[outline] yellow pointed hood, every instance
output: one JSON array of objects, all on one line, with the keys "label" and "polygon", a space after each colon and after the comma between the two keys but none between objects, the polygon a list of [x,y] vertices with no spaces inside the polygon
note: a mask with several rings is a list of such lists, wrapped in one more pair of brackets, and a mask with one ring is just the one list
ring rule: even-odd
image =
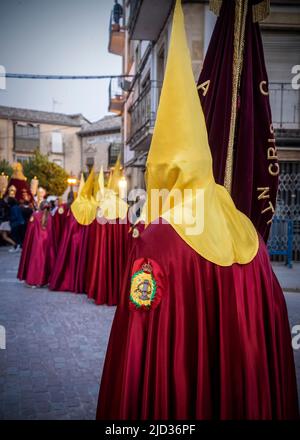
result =
[{"label": "yellow pointed hood", "polygon": [[93,167],[83,187],[81,191],[81,196],[84,196],[89,198],[92,196],[93,192],[94,179],[95,177],[94,167]]},{"label": "yellow pointed hood", "polygon": [[94,199],[96,200],[99,189],[99,174],[95,174],[94,177],[93,194]]},{"label": "yellow pointed hood", "polygon": [[92,223],[96,216],[96,211],[97,207],[95,201],[93,197],[94,179],[94,167],[91,171],[78,196],[71,206],[71,210],[78,223],[82,225],[88,225]]},{"label": "yellow pointed hood", "polygon": [[119,192],[119,181],[123,175],[122,171],[121,170],[120,155],[119,155],[115,164],[113,171],[110,176],[109,178],[109,182],[108,183],[107,188],[114,191],[114,192],[118,194]]},{"label": "yellow pointed hood", "polygon": [[[146,166],[147,200],[147,218],[150,223],[160,217],[168,221],[186,243],[207,260],[222,266],[228,266],[234,263],[246,264],[254,258],[258,249],[258,237],[255,229],[250,220],[236,208],[229,194],[224,187],[216,184],[213,176],[212,161],[204,116],[199,99],[193,75],[190,56],[184,26],[184,19],[180,0],[177,0],[175,8],[167,63],[154,132]],[[154,191],[163,189],[185,196],[183,200],[167,196],[156,212],[150,207],[155,200]]]},{"label": "yellow pointed hood", "polygon": [[103,166],[101,166],[100,172],[98,178],[98,184],[99,190],[97,191],[101,192],[97,194],[97,201],[99,201],[104,194],[105,190],[104,177]]},{"label": "yellow pointed hood", "polygon": [[81,173],[80,184],[79,182],[78,192],[78,196],[80,195],[82,190],[85,183],[84,177],[83,173]]}]

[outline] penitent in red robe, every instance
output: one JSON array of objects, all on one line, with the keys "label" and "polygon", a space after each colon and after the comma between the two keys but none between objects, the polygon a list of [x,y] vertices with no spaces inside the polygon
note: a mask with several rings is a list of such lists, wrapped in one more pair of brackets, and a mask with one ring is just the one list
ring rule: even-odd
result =
[{"label": "penitent in red robe", "polygon": [[23,246],[17,277],[21,280],[25,280],[27,284],[32,285],[44,286],[48,284],[50,275],[53,267],[55,258],[53,245],[52,244],[52,223],[53,219],[49,213],[47,224],[43,229],[42,222],[43,212],[36,212],[31,217],[26,230],[26,234]]},{"label": "penitent in red robe", "polygon": [[87,293],[89,298],[94,299],[97,305],[106,304],[110,306],[118,304],[122,281],[131,245],[132,239],[129,233],[130,223],[123,223],[119,219],[114,223],[109,223],[99,224],[96,219],[91,226],[89,240],[87,264]]},{"label": "penitent in red robe", "polygon": [[55,255],[57,255],[64,233],[65,227],[67,223],[67,219],[70,210],[67,204],[61,204],[55,212],[52,217],[53,218],[52,223],[53,224],[52,231],[52,242],[54,247],[54,251]]},{"label": "penitent in red robe", "polygon": [[66,217],[64,231],[61,241],[53,270],[50,278],[49,289],[57,291],[68,291],[76,293],[85,293],[86,263],[86,257],[88,237],[89,226],[82,225],[77,222],[71,211],[69,211]]},{"label": "penitent in red robe", "polygon": [[[185,243],[170,225],[159,225],[151,224],[136,241],[128,266],[120,303],[117,309],[113,324],[102,377],[97,413],[98,419],[257,419],[292,419],[298,417],[298,406],[295,370],[287,310],[282,290],[272,270],[265,245],[261,239],[258,253],[251,263],[244,265],[234,264],[229,267],[221,267],[204,259]],[[149,311],[136,308],[130,300],[130,279],[145,263],[151,265],[156,283],[156,297]]]}]

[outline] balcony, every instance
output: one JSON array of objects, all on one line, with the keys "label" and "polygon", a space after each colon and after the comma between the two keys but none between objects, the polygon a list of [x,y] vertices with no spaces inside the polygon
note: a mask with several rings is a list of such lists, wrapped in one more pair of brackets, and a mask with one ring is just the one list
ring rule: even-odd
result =
[{"label": "balcony", "polygon": [[173,4],[173,0],[130,0],[129,32],[130,38],[133,40],[141,40],[156,41],[170,13]]},{"label": "balcony", "polygon": [[300,95],[299,90],[293,89],[290,83],[269,83],[269,90],[270,102],[272,113],[273,126],[276,132],[276,142],[278,146],[295,146],[299,147],[300,137]]},{"label": "balcony", "polygon": [[125,28],[123,24],[124,20],[123,17],[119,19],[121,24],[115,22],[114,17],[113,10],[111,13],[109,27],[109,38],[108,51],[113,54],[122,56],[124,52],[125,46]]},{"label": "balcony", "polygon": [[131,122],[130,127],[130,132],[127,144],[131,150],[146,151],[149,149],[151,141],[156,118],[156,114],[161,88],[161,84],[156,81],[149,81],[132,105],[129,110]]},{"label": "balcony", "polygon": [[109,106],[108,111],[114,113],[118,115],[121,115],[123,111],[123,107],[126,99],[126,93],[121,87],[121,81],[125,81],[122,78],[122,80],[118,78],[113,78],[110,80],[109,89]]},{"label": "balcony", "polygon": [[270,83],[269,86],[270,102],[272,111],[272,115],[273,123],[275,129],[300,129],[300,95],[299,90],[293,89],[290,83]]}]

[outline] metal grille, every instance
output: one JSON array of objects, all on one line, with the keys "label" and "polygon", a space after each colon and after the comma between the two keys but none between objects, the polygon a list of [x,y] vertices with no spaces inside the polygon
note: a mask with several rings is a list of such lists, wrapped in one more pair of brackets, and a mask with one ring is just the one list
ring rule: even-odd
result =
[{"label": "metal grille", "polygon": [[299,90],[294,89],[290,83],[270,83],[269,85],[270,103],[272,111],[272,119],[274,128],[299,129],[300,127],[300,121],[299,117],[300,113],[300,95]]},{"label": "metal grille", "polygon": [[[299,261],[300,261],[300,162],[281,162],[280,164],[281,172],[279,178],[279,186],[277,198],[276,212],[275,214],[278,219],[293,219],[293,259]],[[275,243],[280,243],[286,241],[285,230],[280,231],[276,228],[272,228],[269,241],[269,244]],[[277,256],[271,258],[282,262],[283,257]]]}]

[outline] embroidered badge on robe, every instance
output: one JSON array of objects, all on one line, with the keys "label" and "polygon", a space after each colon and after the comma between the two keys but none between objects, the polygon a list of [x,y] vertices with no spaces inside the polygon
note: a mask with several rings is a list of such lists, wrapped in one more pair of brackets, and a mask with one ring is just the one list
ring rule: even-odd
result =
[{"label": "embroidered badge on robe", "polygon": [[132,231],[132,237],[134,238],[138,238],[140,234],[138,229],[134,227]]},{"label": "embroidered badge on robe", "polygon": [[61,214],[65,213],[64,212],[64,208],[62,207],[61,207],[58,209],[58,213]]},{"label": "embroidered badge on robe", "polygon": [[133,267],[132,272],[130,294],[130,308],[134,310],[150,310],[156,308],[159,304],[161,300],[161,284],[162,274],[159,265],[151,259],[146,258],[142,258],[135,261]]}]

